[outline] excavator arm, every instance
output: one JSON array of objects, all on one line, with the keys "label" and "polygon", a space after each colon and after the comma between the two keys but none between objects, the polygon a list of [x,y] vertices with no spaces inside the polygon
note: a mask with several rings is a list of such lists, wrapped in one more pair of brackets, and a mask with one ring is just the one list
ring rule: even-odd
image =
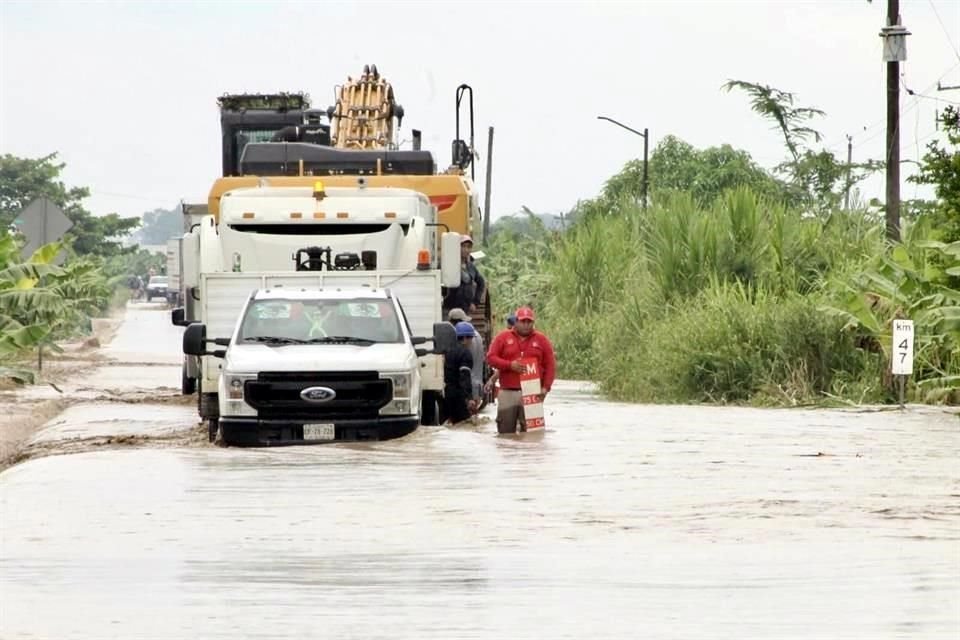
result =
[{"label": "excavator arm", "polygon": [[[365,65],[362,75],[356,79],[348,77],[347,83],[338,88],[335,105],[329,108],[327,113],[332,126],[331,145],[336,148],[369,150],[397,148],[396,134],[404,114],[402,106],[397,104],[392,86],[379,73],[375,65]],[[393,124],[396,117],[396,128]]]}]

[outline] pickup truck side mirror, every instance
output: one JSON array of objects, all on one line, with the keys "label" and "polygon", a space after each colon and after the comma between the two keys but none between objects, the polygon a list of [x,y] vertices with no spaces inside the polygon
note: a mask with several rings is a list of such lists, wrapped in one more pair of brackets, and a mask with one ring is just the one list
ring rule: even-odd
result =
[{"label": "pickup truck side mirror", "polygon": [[171,315],[171,320],[173,325],[178,326],[187,326],[189,323],[185,321],[185,312],[184,308],[180,307],[172,310]]},{"label": "pickup truck side mirror", "polygon": [[423,337],[411,337],[411,340],[412,344],[416,345],[423,344],[429,341],[431,341],[431,338]]},{"label": "pickup truck side mirror", "polygon": [[462,236],[456,232],[446,232],[441,235],[440,261],[441,281],[441,286],[450,288],[460,286],[461,282],[461,262],[460,245]]},{"label": "pickup truck side mirror", "polygon": [[188,355],[199,356],[208,355],[212,355],[219,358],[225,357],[227,350],[216,350],[211,352],[206,350],[206,343],[212,342],[219,346],[228,346],[230,342],[229,338],[208,339],[206,336],[206,326],[202,323],[190,323],[186,328],[183,337],[183,352]]},{"label": "pickup truck side mirror", "polygon": [[206,337],[206,326],[202,323],[191,323],[187,326],[183,336],[183,352],[188,355],[199,356],[206,355],[205,347]]},{"label": "pickup truck side mirror", "polygon": [[449,352],[456,346],[457,340],[454,326],[449,322],[439,322],[433,324],[433,340],[434,346],[433,353],[440,354],[444,354]]},{"label": "pickup truck side mirror", "polygon": [[423,357],[430,354],[431,350],[423,348],[415,348],[415,352],[418,357]]}]

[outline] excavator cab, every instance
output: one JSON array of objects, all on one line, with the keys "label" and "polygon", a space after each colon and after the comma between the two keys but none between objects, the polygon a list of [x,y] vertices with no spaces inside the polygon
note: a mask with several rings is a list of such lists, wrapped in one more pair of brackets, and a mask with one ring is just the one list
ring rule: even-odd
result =
[{"label": "excavator cab", "polygon": [[308,95],[301,93],[280,93],[276,94],[225,94],[217,100],[220,111],[222,145],[222,175],[226,177],[243,175],[240,162],[243,153],[249,144],[270,142],[281,132],[286,132],[304,124],[310,104]]},{"label": "excavator cab", "polygon": [[311,109],[306,94],[279,94],[264,96],[235,95],[221,98],[221,119],[224,141],[224,176],[289,176],[436,175],[436,165],[432,152],[421,150],[416,143],[413,150],[400,151],[397,136],[404,114],[403,107],[396,102],[392,86],[379,73],[375,65],[366,65],[358,79],[349,78],[338,90],[336,103],[325,110]]}]

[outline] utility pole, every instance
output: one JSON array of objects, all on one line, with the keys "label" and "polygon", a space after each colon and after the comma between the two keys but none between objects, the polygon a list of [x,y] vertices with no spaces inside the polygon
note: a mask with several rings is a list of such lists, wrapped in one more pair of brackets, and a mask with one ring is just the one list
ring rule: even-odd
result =
[{"label": "utility pole", "polygon": [[483,243],[485,247],[489,243],[490,223],[491,193],[492,173],[492,154],[494,131],[494,126],[488,127],[488,147],[487,152],[485,194],[483,225]]},{"label": "utility pole", "polygon": [[899,63],[906,60],[906,36],[910,34],[901,24],[899,12],[899,0],[887,0],[887,25],[881,29],[880,36],[884,39],[883,58],[887,65],[886,91],[887,95],[886,168],[886,233],[889,240],[900,241],[900,176],[899,95]]},{"label": "utility pole", "polygon": [[845,189],[845,194],[844,209],[849,212],[849,203],[851,184],[852,151],[852,136],[848,134],[846,137],[848,141],[847,154],[847,175]]},{"label": "utility pole", "polygon": [[649,183],[648,174],[648,146],[649,140],[648,129],[644,128],[643,138],[644,142],[643,163],[643,201],[642,208],[645,212],[647,208]]}]

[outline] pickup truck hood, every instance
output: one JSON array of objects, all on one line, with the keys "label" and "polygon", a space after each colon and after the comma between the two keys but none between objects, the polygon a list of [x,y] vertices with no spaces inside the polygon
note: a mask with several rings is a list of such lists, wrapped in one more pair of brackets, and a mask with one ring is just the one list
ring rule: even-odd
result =
[{"label": "pickup truck hood", "polygon": [[229,347],[226,357],[224,370],[233,373],[254,373],[262,371],[400,371],[414,369],[416,356],[411,346],[405,343],[392,344],[374,344],[367,346],[347,344],[320,344],[271,346],[260,344],[236,344]]}]

